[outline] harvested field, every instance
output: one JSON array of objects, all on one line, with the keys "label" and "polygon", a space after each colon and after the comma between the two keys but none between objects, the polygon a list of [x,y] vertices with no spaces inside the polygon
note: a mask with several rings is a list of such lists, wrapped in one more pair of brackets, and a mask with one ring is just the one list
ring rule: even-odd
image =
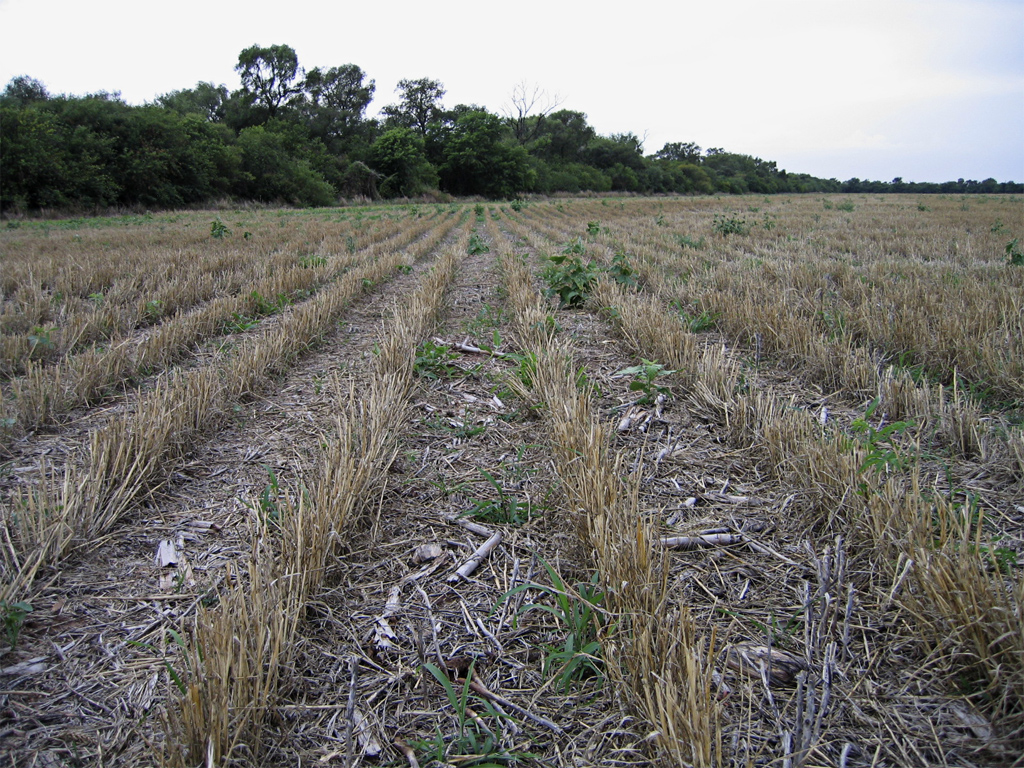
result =
[{"label": "harvested field", "polygon": [[25,224],[1,232],[0,592],[0,750],[15,765],[901,766],[1024,765],[1024,268],[1006,263],[1005,243],[1024,234],[1019,198],[769,197],[618,199],[177,214]]}]

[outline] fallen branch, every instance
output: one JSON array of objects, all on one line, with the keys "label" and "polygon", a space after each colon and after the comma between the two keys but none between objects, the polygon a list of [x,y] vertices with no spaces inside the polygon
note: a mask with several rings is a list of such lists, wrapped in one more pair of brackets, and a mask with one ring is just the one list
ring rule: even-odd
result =
[{"label": "fallen branch", "polygon": [[471,689],[475,692],[504,707],[508,708],[533,721],[553,731],[558,734],[562,734],[563,730],[559,726],[548,720],[538,715],[536,715],[526,709],[499,695],[492,692],[483,685],[471,677],[469,683]]},{"label": "fallen branch", "polygon": [[468,342],[456,343],[451,343],[436,337],[433,340],[436,344],[448,347],[453,350],[469,354],[486,354],[497,357],[504,358],[507,354],[470,345]]},{"label": "fallen branch", "polygon": [[745,542],[746,540],[741,534],[723,533],[714,533],[705,535],[665,537],[660,540],[661,545],[674,548],[685,549],[693,549],[703,546],[721,546]]},{"label": "fallen branch", "polygon": [[419,764],[416,757],[415,752],[403,739],[395,739],[393,744],[401,751],[408,761],[410,768],[420,768]]},{"label": "fallen branch", "polygon": [[461,579],[467,579],[476,569],[483,560],[495,549],[502,539],[502,533],[499,531],[492,534],[490,538],[474,552],[466,562],[454,573],[448,577],[447,581],[450,583],[459,581]]}]

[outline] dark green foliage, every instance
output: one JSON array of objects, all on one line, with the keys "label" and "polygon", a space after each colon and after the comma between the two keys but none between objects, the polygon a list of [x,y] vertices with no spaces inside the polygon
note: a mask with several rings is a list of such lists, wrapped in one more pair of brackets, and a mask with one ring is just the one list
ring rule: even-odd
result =
[{"label": "dark green foliage", "polygon": [[428,78],[421,78],[416,80],[404,79],[399,81],[396,90],[402,94],[399,105],[389,105],[381,109],[386,118],[388,127],[404,127],[411,128],[426,138],[430,124],[438,121],[442,112],[441,100],[447,91],[439,81]]},{"label": "dark green foliage", "polygon": [[1019,238],[1015,238],[1007,244],[1005,248],[1005,251],[1007,255],[1007,264],[1017,266],[1024,265],[1024,252],[1018,246],[1018,242]]},{"label": "dark green foliage", "polygon": [[379,186],[381,194],[386,197],[414,196],[437,187],[438,180],[436,171],[427,159],[423,139],[407,127],[391,128],[378,138],[371,148],[370,162],[374,169],[381,174],[383,178]]},{"label": "dark green foliage", "polygon": [[591,262],[583,263],[581,256],[584,252],[582,242],[577,239],[567,245],[562,254],[549,257],[550,265],[544,269],[541,276],[548,284],[547,295],[559,297],[560,307],[580,307],[585,304],[600,273],[600,269]]},{"label": "dark green foliage", "polygon": [[295,81],[298,75],[298,58],[294,49],[286,45],[274,45],[268,47],[252,46],[242,51],[239,55],[235,70],[239,73],[243,91],[251,101],[265,110],[268,117],[274,117],[282,106],[301,91],[300,85]]},{"label": "dark green foliage", "polygon": [[[715,148],[704,151],[692,142],[672,142],[647,158],[635,133],[599,136],[582,112],[567,110],[529,114],[532,104],[526,91],[518,92],[518,115],[504,119],[479,106],[462,104],[448,110],[443,107],[444,85],[429,78],[399,81],[400,102],[382,109],[383,120],[365,118],[376,86],[356,64],[302,70],[296,51],[287,45],[252,46],[240,52],[236,68],[243,87],[231,93],[225,86],[206,81],[159,96],[151,105],[129,106],[115,94],[99,93],[81,97],[49,94],[44,84],[24,74],[12,79],[0,95],[0,210],[11,213],[49,210],[84,211],[114,207],[170,208],[203,204],[227,197],[300,205],[330,205],[341,196],[383,197],[413,196],[439,189],[452,194],[511,199],[522,193],[630,192],[677,194],[808,192],[825,193],[1022,193],[1024,184],[989,179],[927,183],[822,179],[778,169],[776,163]],[[824,205],[852,212],[852,201]],[[773,229],[775,220],[766,216],[763,227]]]},{"label": "dark green foliage", "polygon": [[526,152],[523,148],[504,139],[505,128],[501,119],[495,115],[480,111],[471,111],[460,116],[451,128],[444,145],[442,166],[438,169],[444,189],[458,195],[479,195],[491,198],[509,198],[531,187],[531,171]]},{"label": "dark green foliage", "polygon": [[321,140],[328,146],[339,152],[359,139],[361,135],[366,133],[364,114],[372,99],[375,89],[375,81],[366,79],[361,69],[353,63],[324,70],[316,67],[308,72],[303,82],[303,94],[300,102],[302,115],[308,122],[308,130],[310,135]]},{"label": "dark green foliage", "polygon": [[299,205],[326,206],[334,204],[336,197],[335,190],[313,168],[308,159],[288,151],[286,136],[262,126],[254,126],[243,130],[239,135],[237,144],[242,154],[242,178],[235,188],[243,197],[266,202],[281,202]]}]

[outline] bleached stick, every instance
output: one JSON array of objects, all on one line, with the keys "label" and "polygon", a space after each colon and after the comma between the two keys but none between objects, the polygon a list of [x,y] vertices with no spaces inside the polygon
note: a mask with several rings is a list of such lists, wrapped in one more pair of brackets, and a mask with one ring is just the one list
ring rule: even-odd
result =
[{"label": "bleached stick", "polygon": [[499,531],[493,534],[484,544],[480,546],[460,568],[454,573],[448,577],[447,582],[456,582],[462,579],[467,579],[475,570],[484,559],[495,549],[502,539],[502,533]]},{"label": "bleached stick", "polygon": [[695,536],[686,536],[666,537],[661,539],[660,543],[664,546],[682,549],[694,549],[701,546],[720,546],[744,542],[744,537],[740,534],[720,533]]}]

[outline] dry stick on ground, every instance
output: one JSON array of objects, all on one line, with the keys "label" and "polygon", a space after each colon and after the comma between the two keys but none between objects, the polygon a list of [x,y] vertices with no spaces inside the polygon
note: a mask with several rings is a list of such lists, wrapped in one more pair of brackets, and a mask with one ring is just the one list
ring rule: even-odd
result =
[{"label": "dry stick on ground", "polygon": [[463,565],[447,578],[448,583],[455,583],[469,578],[469,577],[483,561],[502,541],[503,535],[501,531],[497,531],[476,550],[472,554]]}]

